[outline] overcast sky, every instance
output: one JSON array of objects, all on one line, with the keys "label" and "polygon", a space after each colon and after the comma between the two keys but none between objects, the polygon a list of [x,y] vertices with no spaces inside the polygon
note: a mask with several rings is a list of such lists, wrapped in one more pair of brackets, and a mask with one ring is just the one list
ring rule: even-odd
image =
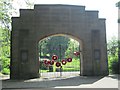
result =
[{"label": "overcast sky", "polygon": [[[118,15],[118,8],[114,5],[120,0],[30,0],[35,2],[35,4],[64,4],[77,5],[81,5],[86,7],[86,10],[98,10],[99,12],[99,18],[106,18],[106,25],[107,39],[108,41],[111,37],[115,36],[118,37],[118,25],[117,21]],[[13,0],[15,1],[14,5],[17,9],[21,8],[25,8],[25,4],[24,4],[23,0]]]}]

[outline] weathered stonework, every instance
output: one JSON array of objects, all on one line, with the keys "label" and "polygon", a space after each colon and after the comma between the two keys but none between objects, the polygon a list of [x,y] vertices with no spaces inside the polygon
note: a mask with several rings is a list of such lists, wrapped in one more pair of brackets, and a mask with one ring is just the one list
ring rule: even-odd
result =
[{"label": "weathered stonework", "polygon": [[11,49],[11,70],[10,78],[13,79],[26,79],[39,77],[38,52],[38,42],[42,39],[49,36],[58,34],[67,35],[68,35],[77,40],[80,42],[82,52],[81,55],[81,75],[108,75],[108,68],[107,55],[106,32],[105,19],[99,18],[98,15],[98,11],[87,11],[84,6],[64,5],[35,5],[34,9],[25,9],[27,10],[21,9],[20,12],[20,17],[13,17],[12,20],[12,33],[11,40],[12,38]]}]

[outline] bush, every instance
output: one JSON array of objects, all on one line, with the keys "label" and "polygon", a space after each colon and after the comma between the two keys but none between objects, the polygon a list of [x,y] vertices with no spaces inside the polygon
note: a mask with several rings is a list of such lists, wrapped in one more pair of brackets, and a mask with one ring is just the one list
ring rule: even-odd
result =
[{"label": "bush", "polygon": [[117,38],[116,37],[112,37],[110,41],[108,41],[107,45],[108,57],[109,71],[109,73],[118,74],[119,73],[118,60],[118,48],[120,44],[118,44],[119,42]]},{"label": "bush", "polygon": [[42,62],[44,61],[40,61],[40,69],[43,70],[48,70],[48,66],[47,68],[46,65]]},{"label": "bush", "polygon": [[10,67],[9,69],[10,65],[10,59],[3,56],[1,58],[2,63],[0,67],[2,74],[10,74]]},{"label": "bush", "polygon": [[112,61],[111,70],[113,74],[118,74],[119,72],[119,68],[118,64],[119,66],[118,62],[114,61],[113,63]]},{"label": "bush", "polygon": [[53,66],[49,66],[49,72],[53,72]]},{"label": "bush", "polygon": [[6,68],[5,68],[3,69],[2,70],[2,74],[9,75],[10,74],[10,70]]}]

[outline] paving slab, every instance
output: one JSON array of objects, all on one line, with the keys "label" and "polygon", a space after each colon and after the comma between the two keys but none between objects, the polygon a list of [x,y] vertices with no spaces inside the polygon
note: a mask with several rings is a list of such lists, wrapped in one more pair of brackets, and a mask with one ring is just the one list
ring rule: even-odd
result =
[{"label": "paving slab", "polygon": [[34,89],[39,89],[54,88],[118,88],[118,75],[110,75],[108,76],[104,76],[106,77],[100,76],[77,76],[66,78],[65,77],[61,78],[47,79],[43,79],[41,80],[40,78],[27,80],[2,80],[2,88],[5,89],[31,89],[31,88]]}]

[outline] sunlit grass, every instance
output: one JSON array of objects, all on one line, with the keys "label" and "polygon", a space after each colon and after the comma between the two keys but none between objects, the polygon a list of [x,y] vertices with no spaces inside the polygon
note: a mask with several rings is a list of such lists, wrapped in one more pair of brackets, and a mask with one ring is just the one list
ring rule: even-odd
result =
[{"label": "sunlit grass", "polygon": [[[66,65],[62,65],[62,69],[63,71],[67,72],[67,71],[80,71],[80,60],[79,59],[73,59],[72,62],[67,62]],[[54,65],[53,65],[53,72],[56,72],[56,68],[58,68],[58,67],[56,67],[56,65],[55,65],[56,63],[54,63]],[[49,69],[48,70],[42,70],[40,71],[42,73],[42,72],[49,72]],[[59,68],[61,68],[59,67]]]},{"label": "sunlit grass", "polygon": [[79,71],[80,69],[80,61],[77,59],[73,59],[72,62],[67,62],[65,66],[64,64],[62,67],[64,72],[65,71]]}]

